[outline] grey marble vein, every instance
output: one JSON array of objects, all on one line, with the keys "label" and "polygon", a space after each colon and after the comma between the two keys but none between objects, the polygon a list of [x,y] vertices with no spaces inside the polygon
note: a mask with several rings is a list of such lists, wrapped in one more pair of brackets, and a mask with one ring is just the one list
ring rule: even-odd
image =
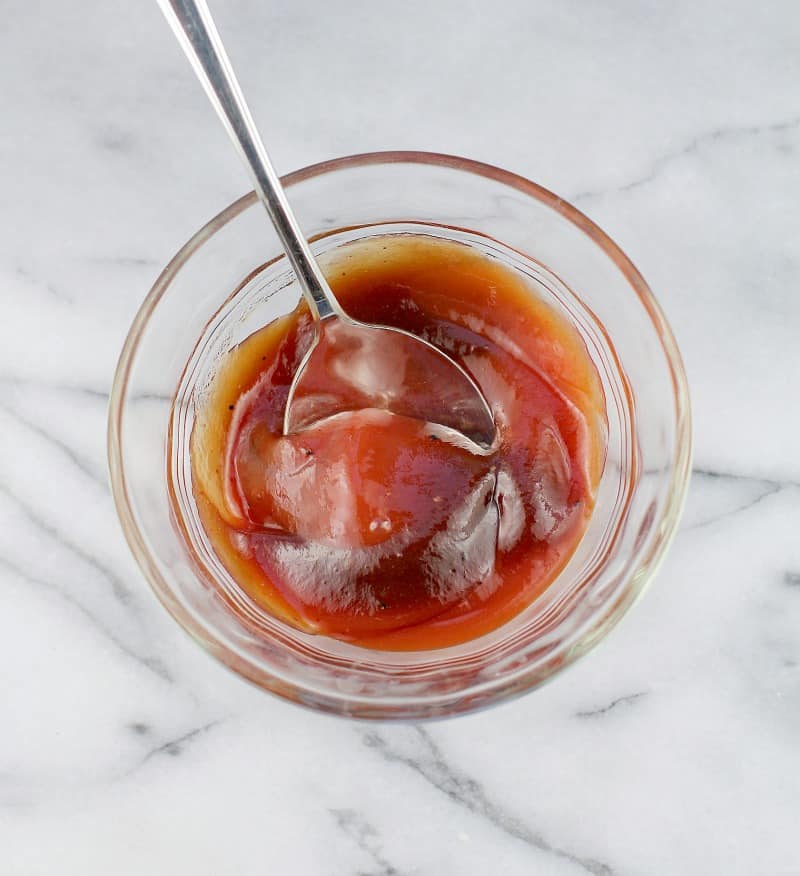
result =
[{"label": "grey marble vein", "polygon": [[126,776],[132,775],[153,759],[164,755],[174,758],[179,757],[185,750],[188,744],[222,724],[225,719],[219,718],[192,729],[174,738],[158,744],[147,752],[136,765],[127,772]]},{"label": "grey marble vein", "polygon": [[764,484],[771,487],[774,486],[780,487],[791,486],[795,487],[800,486],[800,482],[793,479],[782,479],[770,478],[759,475],[744,473],[724,471],[703,467],[694,467],[691,475],[696,476],[717,479]]},{"label": "grey marble vein", "polygon": [[621,706],[628,706],[640,700],[647,695],[647,691],[641,691],[616,698],[606,705],[602,707],[594,709],[580,711],[576,713],[576,717],[584,719],[588,718],[592,719],[601,717],[616,709]]},{"label": "grey marble vein", "polygon": [[0,402],[0,410],[15,421],[53,446],[70,460],[72,464],[88,477],[105,492],[109,492],[108,482],[105,472],[101,473],[97,471],[96,467],[81,456],[68,445],[35,423],[25,417],[9,405]]},{"label": "grey marble vein", "polygon": [[128,398],[130,403],[143,402],[172,403],[172,396],[161,393],[149,392],[139,392],[131,394]]},{"label": "grey marble vein", "polygon": [[331,814],[334,818],[338,827],[354,841],[358,848],[371,858],[374,866],[368,870],[358,870],[355,876],[403,876],[402,871],[392,864],[385,856],[380,834],[377,829],[364,818],[358,811],[351,809],[331,809]]},{"label": "grey marble vein", "polygon": [[119,255],[110,255],[106,256],[92,256],[87,259],[91,264],[108,265],[132,266],[153,267],[158,267],[160,263],[154,258],[143,256]]},{"label": "grey marble vein", "polygon": [[135,136],[129,131],[125,131],[117,129],[108,129],[99,136],[97,141],[99,146],[104,150],[114,153],[127,153],[133,150],[137,145]]},{"label": "grey marble vein", "polygon": [[28,388],[45,390],[59,393],[80,395],[106,403],[108,402],[110,394],[107,390],[85,385],[54,382],[9,374],[0,374],[0,386],[5,385],[11,387],[24,389]]},{"label": "grey marble vein", "polygon": [[680,527],[682,532],[688,532],[715,524],[732,516],[750,509],[759,504],[768,498],[777,494],[792,485],[778,484],[774,484],[765,488],[761,493],[754,498],[729,510],[711,516],[691,524]]},{"label": "grey marble vein", "polygon": [[658,179],[665,169],[675,162],[721,143],[766,134],[788,132],[800,127],[800,115],[796,114],[782,120],[758,125],[738,125],[715,128],[697,135],[681,146],[669,151],[655,159],[644,173],[629,181],[620,185],[605,189],[581,191],[573,196],[572,200],[579,203],[598,199],[609,196],[624,194],[646,185]]},{"label": "grey marble vein", "polygon": [[128,608],[132,607],[132,591],[117,574],[85,549],[68,538],[65,534],[38,515],[28,504],[5,484],[0,484],[0,495],[4,496],[14,504],[23,516],[47,538],[53,541],[100,575],[110,586],[112,592],[118,601]]},{"label": "grey marble vein", "polygon": [[172,675],[160,659],[154,656],[140,653],[130,647],[121,640],[98,615],[93,612],[84,604],[63,588],[35,577],[26,570],[6,557],[0,555],[0,567],[8,573],[16,576],[28,584],[55,594],[59,598],[70,604],[74,608],[105,638],[120,652],[163,680],[170,683],[174,681]]},{"label": "grey marble vein", "polygon": [[15,273],[22,278],[38,288],[43,290],[50,296],[58,301],[68,304],[74,304],[74,297],[61,289],[49,280],[42,280],[27,269],[20,266],[18,266]]},{"label": "grey marble vein", "polygon": [[616,872],[609,864],[593,858],[578,855],[552,843],[541,834],[504,809],[490,798],[480,783],[465,772],[450,764],[427,730],[417,725],[415,731],[419,739],[419,753],[413,756],[406,754],[392,746],[391,741],[377,731],[370,731],[363,735],[364,744],[379,754],[384,760],[406,766],[453,802],[493,825],[508,836],[543,854],[568,861],[577,868],[597,876],[611,876]]},{"label": "grey marble vein", "polygon": [[[800,487],[800,483],[792,479],[781,479],[742,472],[732,472],[700,467],[694,467],[693,478],[689,493],[687,513],[680,529],[681,534],[702,529],[737,515],[757,506],[774,496]],[[709,504],[714,510],[708,511]]]}]

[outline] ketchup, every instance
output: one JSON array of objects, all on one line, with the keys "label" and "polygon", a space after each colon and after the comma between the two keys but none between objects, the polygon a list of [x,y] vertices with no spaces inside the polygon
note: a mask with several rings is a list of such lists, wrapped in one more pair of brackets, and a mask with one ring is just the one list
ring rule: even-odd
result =
[{"label": "ketchup", "polygon": [[[421,235],[388,235],[341,246],[324,260],[325,275],[346,312],[358,320],[403,328],[437,345],[473,376],[493,411],[499,438],[488,452],[447,427],[375,407],[334,413],[291,435],[282,435],[284,410],[292,377],[313,336],[313,324],[305,304],[253,334],[227,355],[196,418],[191,444],[193,486],[203,524],[217,555],[243,590],[267,611],[300,629],[379,649],[422,650],[460,643],[489,632],[513,617],[546,589],[574,552],[590,517],[605,456],[605,400],[599,377],[576,327],[537,294],[522,274],[466,245]],[[347,380],[347,360],[327,364],[333,381]],[[429,382],[409,391],[434,393]]]}]

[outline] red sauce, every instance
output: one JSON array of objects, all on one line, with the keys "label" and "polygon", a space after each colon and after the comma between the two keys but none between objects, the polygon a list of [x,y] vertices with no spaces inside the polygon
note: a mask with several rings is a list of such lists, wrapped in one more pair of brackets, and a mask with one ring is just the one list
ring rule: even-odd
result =
[{"label": "red sauce", "polygon": [[605,455],[605,402],[599,378],[575,326],[537,296],[522,275],[464,245],[421,236],[384,237],[341,247],[325,260],[326,276],[346,311],[356,319],[404,328],[435,343],[471,373],[494,411],[499,437],[493,453],[480,453],[442,426],[373,408],[337,413],[289,437],[282,434],[284,408],[291,379],[311,337],[312,325],[305,305],[253,334],[227,356],[197,417],[191,444],[193,484],[203,524],[218,556],[241,587],[268,612],[301,629],[376,648],[412,650],[444,647],[487,633],[516,615],[549,585],[576,548],[589,519]]}]

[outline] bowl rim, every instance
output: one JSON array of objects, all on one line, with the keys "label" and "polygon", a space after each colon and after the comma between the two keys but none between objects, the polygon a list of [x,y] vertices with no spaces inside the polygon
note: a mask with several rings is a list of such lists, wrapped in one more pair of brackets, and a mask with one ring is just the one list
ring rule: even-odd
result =
[{"label": "bowl rim", "polygon": [[[551,654],[548,663],[555,662],[555,668],[541,679],[540,666],[527,666],[510,677],[482,686],[477,704],[468,689],[462,692],[463,705],[460,709],[458,695],[446,694],[447,708],[428,698],[415,707],[406,698],[399,719],[443,717],[483,708],[511,699],[543,684],[593,648],[617,624],[640,595],[657,570],[675,534],[687,493],[691,469],[692,437],[688,381],[676,340],[661,308],[642,275],[617,243],[576,207],[544,187],[520,175],[480,161],[442,153],[391,150],[356,154],[315,163],[280,177],[285,188],[312,178],[355,167],[402,163],[443,167],[494,180],[548,206],[588,236],[616,265],[640,301],[659,338],[672,384],[676,436],[667,500],[661,512],[661,525],[648,550],[625,578],[638,578],[590,627],[603,626],[603,636],[592,636],[584,647],[573,647]],[[107,450],[112,495],[124,536],[133,555],[155,595],[182,628],[231,671],[264,690],[314,709],[342,715],[383,719],[392,718],[398,704],[382,709],[372,698],[332,691],[315,692],[311,703],[286,681],[265,671],[272,683],[264,684],[264,672],[255,672],[221,642],[209,642],[204,630],[194,629],[186,622],[197,623],[184,611],[154,560],[136,520],[123,465],[121,427],[128,380],[142,333],[175,274],[210,237],[257,201],[254,190],[233,201],[196,231],[163,268],[135,315],[120,353],[109,399]]]}]

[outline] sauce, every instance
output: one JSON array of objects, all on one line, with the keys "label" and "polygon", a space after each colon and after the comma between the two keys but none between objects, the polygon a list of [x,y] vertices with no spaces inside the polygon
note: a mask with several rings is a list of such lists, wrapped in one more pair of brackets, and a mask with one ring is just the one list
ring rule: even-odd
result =
[{"label": "sauce", "polygon": [[[605,401],[600,380],[576,328],[538,296],[520,274],[462,244],[416,235],[376,237],[342,246],[323,260],[327,278],[345,310],[356,319],[402,328],[433,342],[463,366],[478,384],[494,412],[499,437],[491,452],[483,452],[446,426],[373,407],[337,412],[289,436],[282,435],[284,409],[292,377],[312,337],[313,326],[305,304],[253,334],[227,355],[197,416],[191,442],[193,486],[202,522],[217,555],[243,590],[268,612],[300,629],[379,649],[414,650],[442,647],[478,637],[510,619],[546,589],[575,550],[590,517],[605,455]],[[315,379],[324,383],[326,373],[348,376],[346,352]],[[410,392],[433,393],[428,382]]]}]

